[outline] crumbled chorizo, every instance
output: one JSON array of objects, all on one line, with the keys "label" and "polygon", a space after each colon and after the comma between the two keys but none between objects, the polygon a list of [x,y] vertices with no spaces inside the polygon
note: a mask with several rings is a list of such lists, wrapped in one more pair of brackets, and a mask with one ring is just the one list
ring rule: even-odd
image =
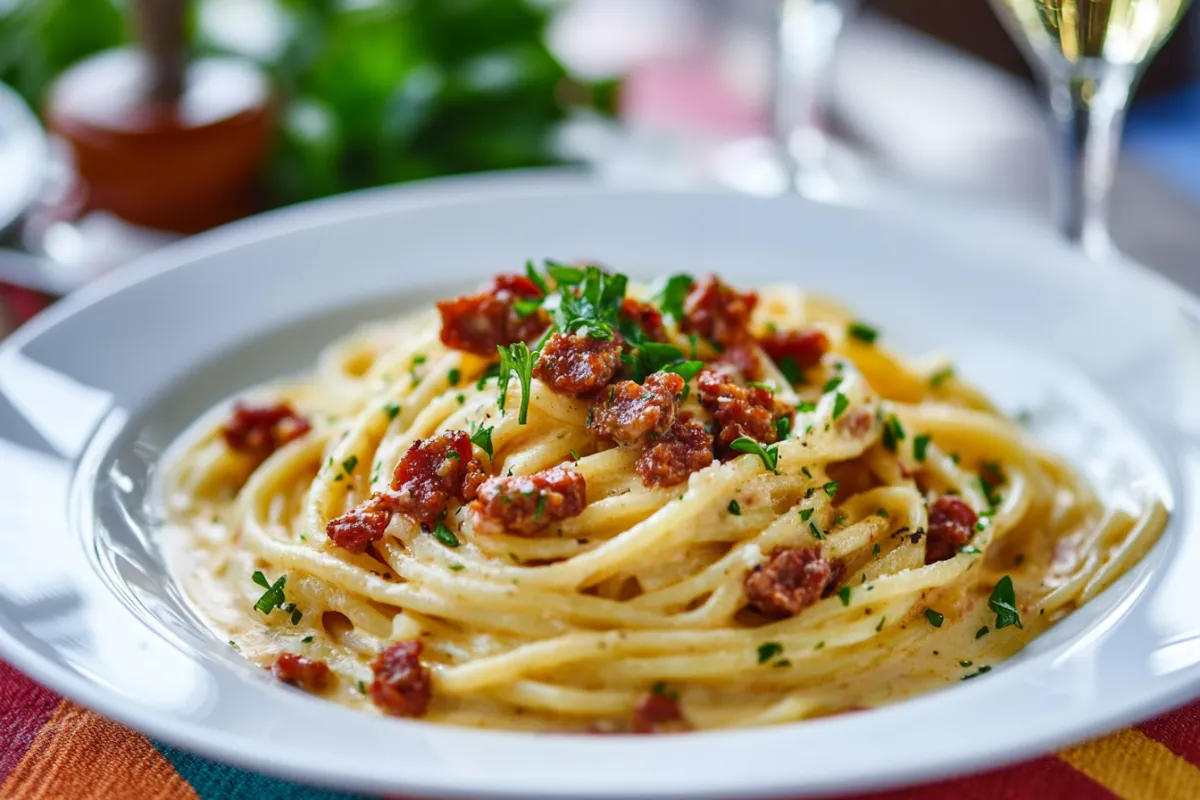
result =
[{"label": "crumbled chorizo", "polygon": [[663,322],[663,317],[659,310],[652,305],[632,298],[626,297],[623,301],[620,315],[622,319],[627,320],[638,326],[646,337],[654,341],[661,342],[666,342],[668,337]]},{"label": "crumbled chorizo", "polygon": [[741,293],[725,284],[713,275],[708,275],[692,286],[684,300],[684,318],[680,323],[684,331],[700,334],[724,348],[740,343],[749,338],[749,323],[758,299],[755,292]]},{"label": "crumbled chorizo", "polygon": [[586,483],[583,475],[577,470],[559,466],[527,476],[493,477],[483,484],[469,509],[475,532],[486,534],[504,534],[529,535],[552,523],[578,515],[586,506]]},{"label": "crumbled chorizo", "polygon": [[747,574],[743,583],[749,604],[763,614],[774,617],[793,616],[822,598],[830,595],[844,572],[844,564],[834,564],[822,557],[819,547],[782,547],[774,550],[765,566],[760,564]]},{"label": "crumbled chorizo", "polygon": [[392,487],[397,494],[396,509],[422,524],[431,526],[445,510],[450,499],[466,500],[466,494],[477,490],[482,467],[474,457],[469,435],[462,431],[453,430],[440,433],[428,439],[414,441],[393,472]]},{"label": "crumbled chorizo", "polygon": [[799,331],[773,332],[759,339],[759,345],[775,363],[784,368],[787,361],[800,370],[810,369],[820,363],[822,357],[830,349],[830,341],[823,331],[814,328]]},{"label": "crumbled chorizo", "polygon": [[479,292],[436,303],[441,319],[441,340],[446,346],[486,357],[495,357],[497,346],[507,346],[519,341],[533,341],[547,326],[549,321],[545,312],[537,307],[524,316],[515,306],[517,301],[534,299],[541,296],[541,290],[529,278],[514,274],[502,274],[495,277],[492,283]]},{"label": "crumbled chorizo", "polygon": [[272,666],[272,672],[277,679],[311,693],[321,693],[327,688],[331,671],[323,661],[307,658],[291,653],[281,653]]},{"label": "crumbled chorizo", "polygon": [[543,347],[533,375],[559,393],[581,396],[595,393],[608,384],[621,367],[622,344],[615,339],[596,339],[586,335],[554,333]]},{"label": "crumbled chorizo", "polygon": [[648,444],[636,461],[635,469],[645,486],[672,486],[686,481],[691,474],[712,464],[714,458],[713,449],[713,438],[699,422],[689,417],[679,419],[663,437]]},{"label": "crumbled chorizo", "polygon": [[758,380],[763,376],[762,363],[752,339],[746,339],[724,349],[711,363],[712,367],[720,372],[731,373],[742,380]]},{"label": "crumbled chorizo", "polygon": [[396,496],[390,492],[373,495],[362,503],[327,522],[326,535],[336,545],[356,554],[364,553],[370,544],[382,538],[391,519],[396,510]]},{"label": "crumbled chorizo", "polygon": [[389,715],[405,717],[419,717],[425,714],[430,703],[432,691],[429,671],[419,662],[424,644],[418,640],[406,640],[389,645],[373,661],[374,680],[370,688],[370,695],[375,705]]},{"label": "crumbled chorizo", "polygon": [[632,723],[634,732],[640,734],[673,733],[690,731],[691,727],[684,715],[677,696],[665,691],[651,691],[639,699],[634,709]]},{"label": "crumbled chorizo", "polygon": [[958,549],[968,543],[974,534],[978,516],[969,505],[957,497],[945,495],[933,501],[929,506],[929,525],[926,538],[925,562],[927,565],[953,557]]},{"label": "crumbled chorizo", "polygon": [[427,439],[414,442],[395,469],[390,490],[374,494],[362,503],[330,521],[326,528],[327,535],[334,544],[355,553],[363,553],[371,543],[382,538],[393,514],[404,513],[422,525],[432,526],[445,510],[451,499],[466,502],[475,498],[487,475],[482,465],[474,456],[469,436],[464,431],[446,431]]},{"label": "crumbled chorizo", "polygon": [[588,424],[589,429],[597,435],[626,446],[633,446],[648,440],[652,440],[666,433],[675,422],[677,398],[686,384],[679,374],[664,372],[657,372],[648,376],[642,384],[629,380],[610,385],[605,393],[593,403]]},{"label": "crumbled chorizo", "polygon": [[758,386],[740,386],[722,373],[706,368],[698,374],[698,385],[701,403],[711,414],[717,427],[716,441],[720,452],[731,453],[730,444],[741,436],[747,436],[765,444],[772,444],[778,437],[776,421],[793,413],[793,409],[789,405],[776,399],[769,389]]},{"label": "crumbled chorizo", "polygon": [[221,432],[226,443],[233,450],[251,455],[260,460],[264,460],[277,449],[307,433],[311,428],[309,421],[294,411],[290,405],[282,402],[266,406],[249,406],[240,402],[235,404],[233,414],[223,426]]}]

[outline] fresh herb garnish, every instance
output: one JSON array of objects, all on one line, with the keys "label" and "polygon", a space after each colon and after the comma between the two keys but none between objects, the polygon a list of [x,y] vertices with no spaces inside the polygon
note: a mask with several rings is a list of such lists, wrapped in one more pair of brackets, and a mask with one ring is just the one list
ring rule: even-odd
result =
[{"label": "fresh herb garnish", "polygon": [[799,385],[805,383],[804,373],[792,356],[784,356],[777,362],[780,371],[791,385]]},{"label": "fresh herb garnish", "polygon": [[978,478],[980,489],[990,507],[994,510],[1000,503],[1002,498],[1001,495],[995,492],[995,486],[981,474]]},{"label": "fresh herb garnish", "polygon": [[779,474],[778,463],[778,444],[766,446],[751,437],[742,436],[732,442],[730,446],[733,450],[743,453],[757,455],[761,460],[765,468],[776,474]]},{"label": "fresh herb garnish", "polygon": [[461,370],[457,368],[453,368],[448,371],[447,377],[448,381],[451,386],[457,386],[461,380],[462,374]]},{"label": "fresh herb garnish", "polygon": [[810,520],[808,524],[811,533],[814,538],[818,540],[825,540],[825,535],[817,525],[815,521]]},{"label": "fresh herb garnish", "polygon": [[1023,625],[1016,607],[1015,593],[1011,577],[1006,575],[995,584],[988,602],[989,608],[996,613],[995,626],[997,630],[1013,625],[1019,629],[1023,629]]},{"label": "fresh herb garnish", "polygon": [[466,567],[462,564],[458,563],[454,563],[447,566],[450,570],[455,572],[462,571]]},{"label": "fresh herb garnish", "polygon": [[787,439],[790,433],[791,427],[791,418],[786,416],[776,420],[775,425],[777,435],[777,439],[781,441]]},{"label": "fresh herb garnish", "polygon": [[367,693],[366,683],[362,680],[357,680],[357,688],[360,693],[364,695]]},{"label": "fresh herb garnish", "polygon": [[805,522],[809,521],[812,516],[814,512],[814,508],[805,508],[800,510],[799,514],[801,520]]},{"label": "fresh herb garnish", "polygon": [[491,458],[493,457],[493,446],[491,437],[493,428],[490,426],[480,428],[471,435],[470,440],[473,444],[479,447]]},{"label": "fresh herb garnish", "polygon": [[838,590],[837,594],[844,606],[848,606],[850,604],[851,594],[851,587],[847,585]]},{"label": "fresh herb garnish", "polygon": [[810,413],[816,410],[817,407],[815,403],[801,400],[797,406],[797,413]]},{"label": "fresh herb garnish", "polygon": [[540,520],[544,512],[548,497],[547,493],[542,493],[539,497],[536,508],[534,520]]},{"label": "fresh herb garnish", "polygon": [[525,265],[526,269],[526,274],[532,283],[533,282],[543,297],[548,294],[549,289],[544,279],[537,271],[533,264],[532,260],[527,260]]},{"label": "fresh herb garnish", "polygon": [[953,366],[947,366],[938,370],[931,375],[929,379],[929,383],[931,387],[936,388],[940,386],[947,380],[955,376],[955,372]]},{"label": "fresh herb garnish", "polygon": [[899,442],[905,439],[906,434],[898,418],[894,415],[889,415],[884,423],[882,437],[882,442],[885,448],[892,452],[896,451]]},{"label": "fresh herb garnish", "polygon": [[356,455],[351,455],[342,462],[343,471],[348,475],[352,473],[357,466],[358,462],[358,459]]},{"label": "fresh herb garnish", "polygon": [[757,652],[758,663],[763,664],[783,652],[783,645],[777,642],[765,642],[758,647]]},{"label": "fresh herb garnish", "polygon": [[389,421],[393,420],[397,417],[401,410],[401,405],[391,402],[384,406],[384,411],[387,416]]},{"label": "fresh herb garnish", "polygon": [[938,628],[942,627],[944,620],[944,615],[932,609],[928,608],[923,612],[927,620],[933,627]]},{"label": "fresh herb garnish", "polygon": [[759,381],[749,381],[744,384],[748,387],[761,389],[769,392],[773,394],[776,388],[773,384]]},{"label": "fresh herb garnish", "polygon": [[821,393],[826,394],[832,392],[840,386],[844,379],[842,376],[838,375],[831,378],[824,386]]},{"label": "fresh herb garnish", "polygon": [[929,444],[931,440],[931,436],[927,434],[921,434],[914,437],[913,442],[913,451],[914,459],[919,462],[924,462],[926,458],[927,450]]},{"label": "fresh herb garnish", "polygon": [[889,514],[885,508],[879,508],[875,511],[875,515],[885,519],[889,519]]},{"label": "fresh herb garnish", "polygon": [[886,615],[880,617],[879,622],[875,628],[875,632],[880,632],[882,629],[886,621]]},{"label": "fresh herb garnish", "polygon": [[822,488],[829,498],[833,498],[837,493],[839,484],[835,481],[832,481],[825,484]]},{"label": "fresh herb garnish", "polygon": [[972,544],[960,547],[958,552],[965,554],[980,554],[983,552],[978,547]]},{"label": "fresh herb garnish", "polygon": [[875,542],[872,555],[877,558],[880,554],[880,545]]},{"label": "fresh herb garnish", "polygon": [[521,402],[518,421],[521,425],[526,424],[531,391],[532,372],[538,353],[530,353],[527,345],[523,342],[517,342],[507,347],[496,346],[501,358],[499,378],[499,409],[504,410],[509,380],[515,373],[521,385]]},{"label": "fresh herb garnish", "polygon": [[442,522],[438,522],[432,532],[435,539],[447,547],[456,548],[461,544],[453,532],[446,528]]},{"label": "fresh herb garnish", "polygon": [[736,499],[731,499],[727,506],[728,513],[735,516],[741,516],[741,510],[740,505]]},{"label": "fresh herb garnish", "polygon": [[981,638],[989,633],[989,629],[987,626],[983,626],[976,632],[975,639],[977,640]]},{"label": "fresh herb garnish", "polygon": [[559,290],[547,297],[542,306],[549,312],[557,330],[566,334],[585,331],[588,336],[595,339],[611,340],[619,324],[619,316],[627,285],[627,277],[619,274],[611,275],[594,266],[587,266],[577,295],[572,291]]},{"label": "fresh herb garnish", "polygon": [[682,361],[670,364],[661,369],[666,372],[671,372],[680,375],[686,381],[693,379],[704,366],[704,362],[695,360],[689,361]]},{"label": "fresh herb garnish", "polygon": [[581,268],[562,264],[558,262],[547,259],[544,262],[547,274],[551,276],[559,287],[570,286],[574,286],[582,283],[585,277],[585,270]]},{"label": "fresh herb garnish", "polygon": [[276,608],[281,608],[286,601],[284,589],[285,589],[287,576],[282,574],[273,584],[269,584],[264,574],[260,571],[255,571],[252,576],[253,582],[267,589],[255,604],[254,608],[263,614],[268,615]]},{"label": "fresh herb garnish", "polygon": [[847,326],[847,333],[851,336],[865,343],[870,344],[874,343],[878,336],[878,330],[861,322],[854,321]]},{"label": "fresh herb garnish", "polygon": [[849,406],[849,400],[843,393],[838,392],[835,396],[832,418],[836,420],[840,417]]},{"label": "fresh herb garnish", "polygon": [[991,666],[980,666],[977,672],[962,676],[961,680],[965,681],[979,676],[985,674],[991,670]]},{"label": "fresh herb garnish", "polygon": [[690,275],[678,274],[669,277],[656,284],[651,295],[651,300],[659,309],[666,318],[677,322],[685,317],[684,304],[688,293],[695,280]]}]

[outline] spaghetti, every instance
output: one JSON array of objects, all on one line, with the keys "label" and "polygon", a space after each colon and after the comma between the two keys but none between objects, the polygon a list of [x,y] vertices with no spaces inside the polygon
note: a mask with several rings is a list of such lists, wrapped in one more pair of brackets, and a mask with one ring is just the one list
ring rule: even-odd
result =
[{"label": "spaghetti", "polygon": [[165,496],[180,546],[174,560],[189,595],[232,646],[285,681],[348,706],[448,723],[516,729],[656,732],[780,723],[872,706],[986,672],[1113,581],[1152,547],[1168,516],[1160,501],[1133,512],[1103,506],[1079,474],[1037,445],[943,363],[921,368],[889,352],[875,331],[831,304],[786,287],[744,294],[716,279],[673,275],[636,300],[622,275],[548,262],[400,322],[369,327],[328,348],[311,377],[263,391],[189,441],[169,471]]}]

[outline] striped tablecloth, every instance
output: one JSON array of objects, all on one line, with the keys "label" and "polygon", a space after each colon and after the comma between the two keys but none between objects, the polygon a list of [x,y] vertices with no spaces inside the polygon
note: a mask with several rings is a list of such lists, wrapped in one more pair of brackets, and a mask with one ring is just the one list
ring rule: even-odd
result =
[{"label": "striped tablecloth", "polygon": [[[155,742],[65,700],[0,662],[0,798],[15,800],[75,800],[83,798],[127,798],[139,800],[270,800],[339,800],[353,795],[310,788],[228,767]],[[982,775],[872,795],[869,800],[1075,800],[1110,800],[1115,797],[1131,800],[1193,800],[1200,797],[1200,706],[1199,702],[1152,721],[1048,757]]]}]

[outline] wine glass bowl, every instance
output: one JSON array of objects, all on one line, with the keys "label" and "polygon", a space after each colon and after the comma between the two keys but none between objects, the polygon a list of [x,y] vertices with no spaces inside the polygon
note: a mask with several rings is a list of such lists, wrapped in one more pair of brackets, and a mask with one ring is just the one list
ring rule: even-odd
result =
[{"label": "wine glass bowl", "polygon": [[1125,111],[1143,69],[1173,31],[1187,7],[1188,0],[990,0],[1004,24],[1040,74],[1061,147],[1054,193],[1055,214],[1060,231],[1096,259],[1106,257],[1111,251],[1107,222],[1107,205],[1117,161]]}]

